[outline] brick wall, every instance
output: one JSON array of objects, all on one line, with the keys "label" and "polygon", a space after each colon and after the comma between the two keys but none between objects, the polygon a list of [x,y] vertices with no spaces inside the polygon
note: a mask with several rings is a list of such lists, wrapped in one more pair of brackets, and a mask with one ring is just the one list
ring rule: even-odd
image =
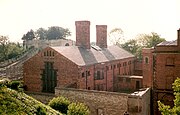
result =
[{"label": "brick wall", "polygon": [[[117,85],[116,85],[118,81],[117,78],[120,75],[133,75],[134,69],[134,58],[126,58],[128,59],[119,60],[105,63],[101,63],[89,66],[84,66],[79,68],[80,72],[79,87],[81,89],[93,89],[105,91],[116,91],[117,89]],[[96,75],[98,70],[99,71],[102,77],[102,73],[103,75],[103,79],[96,79],[95,77],[95,73]],[[86,72],[90,72],[90,75],[86,75]],[[82,75],[84,72],[84,78]],[[134,88],[134,87],[135,86],[131,87]],[[98,87],[100,88],[97,88]]]},{"label": "brick wall", "polygon": [[38,53],[23,64],[23,79],[24,83],[27,87],[27,90],[31,91],[38,92],[42,90],[42,85],[41,87],[42,82],[41,80],[41,76],[40,76],[42,72],[41,70],[44,65],[42,64],[44,64],[42,59],[41,57],[41,53]]},{"label": "brick wall", "polygon": [[107,48],[107,25],[96,25],[96,45],[102,48]]},{"label": "brick wall", "polygon": [[[130,58],[114,61],[85,66],[79,66],[74,63],[59,53],[49,47],[40,52],[36,55],[24,63],[23,68],[23,72],[24,78],[23,76],[24,83],[27,87],[27,90],[31,91],[40,92],[42,91],[43,82],[42,81],[42,75],[43,71],[45,68],[45,62],[51,62],[53,63],[53,67],[57,72],[57,86],[60,87],[69,87],[73,86],[74,88],[85,89],[94,89],[101,90],[114,91],[114,85],[117,80],[117,75],[132,75],[134,71],[134,58]],[[100,75],[104,77],[101,79],[95,79],[95,73],[96,75],[98,70],[102,74]],[[81,75],[84,73],[84,76]]]},{"label": "brick wall", "polygon": [[75,22],[76,28],[76,46],[80,46],[85,48],[90,49],[90,21],[77,21]]},{"label": "brick wall", "polygon": [[[180,53],[179,54],[180,49],[179,45],[180,41],[180,30],[178,30],[178,34],[177,45],[175,41],[171,42],[168,42],[155,47],[154,49],[143,49],[142,53],[143,55],[143,84],[146,88],[146,86],[153,87],[152,93],[152,97],[154,114],[160,115],[160,111],[159,113],[158,108],[157,101],[159,100],[163,101],[166,104],[170,104],[172,107],[173,103],[173,97],[174,99],[172,88],[172,84],[176,78],[180,76]],[[149,59],[149,63],[146,63],[146,57],[150,58]]]},{"label": "brick wall", "polygon": [[56,58],[55,63],[54,65],[58,72],[57,73],[57,86],[60,87],[65,87],[72,84],[76,84],[77,82],[77,87],[79,87],[78,85],[78,81],[79,73],[78,66],[74,63],[65,57],[58,53],[57,52]]},{"label": "brick wall", "polygon": [[[141,88],[142,88],[142,78],[133,78],[129,77],[125,76],[127,77],[119,77],[117,87],[117,91],[124,92],[132,92],[137,90]],[[139,84],[136,83],[139,82]]]},{"label": "brick wall", "polygon": [[[42,91],[42,77],[43,69],[45,69],[45,62],[53,62],[53,66],[56,71],[57,69],[57,86],[60,87],[65,87],[68,85],[70,85],[78,81],[77,79],[79,75],[78,70],[78,66],[71,61],[66,58],[50,48],[51,47],[49,47],[40,52],[34,56],[24,63],[23,68],[23,79],[24,83],[27,87],[28,92],[29,91],[40,92]],[[43,55],[46,53],[51,51],[52,52],[54,56],[50,55],[52,56]]]},{"label": "brick wall", "polygon": [[162,53],[157,53],[156,56],[156,81],[157,89],[163,89],[172,90],[172,84],[177,77],[180,77],[180,54],[176,53],[164,53],[160,54]]},{"label": "brick wall", "polygon": [[143,75],[142,62],[142,61],[136,59],[134,63],[134,75],[142,76]]},{"label": "brick wall", "polygon": [[143,87],[152,87],[153,83],[152,85],[153,81],[153,78],[152,80],[153,76],[153,56],[152,52],[155,50],[151,48],[146,48],[142,50],[143,60],[142,61],[143,67],[142,65],[143,69]]}]

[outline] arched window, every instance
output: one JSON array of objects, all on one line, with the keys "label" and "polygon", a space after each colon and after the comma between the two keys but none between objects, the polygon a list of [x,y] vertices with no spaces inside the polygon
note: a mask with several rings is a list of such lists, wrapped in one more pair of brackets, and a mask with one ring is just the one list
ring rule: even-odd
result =
[{"label": "arched window", "polygon": [[49,52],[47,50],[47,56],[49,56]]},{"label": "arched window", "polygon": [[54,52],[52,52],[52,56],[54,56]]},{"label": "arched window", "polygon": [[69,43],[66,43],[65,46],[69,46]]},{"label": "arched window", "polygon": [[44,56],[46,56],[46,52],[44,52]]},{"label": "arched window", "polygon": [[147,57],[145,57],[145,63],[148,64],[149,62],[149,58]]},{"label": "arched window", "polygon": [[51,51],[48,52],[50,53],[49,56],[51,56]]}]

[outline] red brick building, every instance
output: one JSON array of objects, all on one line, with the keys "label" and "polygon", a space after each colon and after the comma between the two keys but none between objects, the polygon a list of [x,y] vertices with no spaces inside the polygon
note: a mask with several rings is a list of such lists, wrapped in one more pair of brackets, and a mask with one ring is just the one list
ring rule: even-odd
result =
[{"label": "red brick building", "polygon": [[143,52],[143,86],[146,87],[152,87],[153,91],[152,89],[153,106],[155,111],[154,114],[160,114],[158,111],[157,101],[160,100],[164,103],[167,104],[173,105],[173,97],[174,99],[172,88],[172,84],[177,77],[180,77],[180,28],[177,33],[179,33],[177,35],[178,37],[176,41],[172,41],[170,42],[166,41],[159,44],[153,49],[143,49],[142,54]]},{"label": "red brick building", "polygon": [[[76,46],[68,46],[52,47],[48,47],[44,49],[36,55],[31,58],[24,63],[23,69],[24,78],[23,76],[24,83],[27,87],[27,91],[42,92],[54,92],[54,87],[70,87],[82,89],[112,91],[116,91],[118,87],[118,83],[117,80],[119,76],[128,76],[133,75],[134,71],[134,63],[135,57],[131,54],[123,49],[117,46],[107,46],[107,25],[96,25],[96,46],[90,46],[90,21],[76,21],[75,26],[76,24]],[[136,83],[135,81],[131,83]],[[138,84],[141,85],[141,83]]]}]

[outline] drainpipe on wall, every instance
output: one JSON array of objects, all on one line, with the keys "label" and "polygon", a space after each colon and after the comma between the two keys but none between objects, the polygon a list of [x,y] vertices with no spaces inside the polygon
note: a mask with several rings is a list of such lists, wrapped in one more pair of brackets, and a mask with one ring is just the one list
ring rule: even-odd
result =
[{"label": "drainpipe on wall", "polygon": [[107,65],[105,69],[106,77],[106,92],[107,90]]},{"label": "drainpipe on wall", "polygon": [[[102,70],[101,71],[103,71],[103,74],[104,74],[104,65],[105,65],[105,63],[101,63],[101,68]],[[106,75],[106,91],[107,91],[107,75]],[[105,71],[106,71],[106,68],[105,68]],[[104,87],[103,87],[103,90],[104,90]],[[102,73],[102,72],[101,72]],[[103,75],[104,76],[104,75]]]},{"label": "drainpipe on wall", "polygon": [[85,68],[85,72],[86,84],[86,90],[87,88],[87,68]]},{"label": "drainpipe on wall", "polygon": [[94,72],[93,76],[94,86],[94,91],[95,89],[95,64],[94,67]]},{"label": "drainpipe on wall", "polygon": [[114,65],[112,65],[113,73],[113,92],[114,90],[114,81],[115,83],[114,76]]}]

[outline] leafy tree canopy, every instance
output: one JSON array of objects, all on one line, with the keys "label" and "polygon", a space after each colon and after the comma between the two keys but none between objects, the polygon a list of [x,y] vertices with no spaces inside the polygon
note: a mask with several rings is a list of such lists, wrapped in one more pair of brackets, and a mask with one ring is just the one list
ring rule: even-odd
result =
[{"label": "leafy tree canopy", "polygon": [[115,28],[111,30],[108,35],[109,37],[110,42],[115,45],[119,45],[124,42],[124,33],[122,29],[120,28]]},{"label": "leafy tree canopy", "polygon": [[31,30],[27,32],[27,33],[23,35],[22,40],[31,40],[35,39],[35,34],[33,30],[31,28]]},{"label": "leafy tree canopy", "polygon": [[12,58],[13,58],[21,54],[22,54],[22,53],[24,50],[22,46],[21,47],[19,43],[15,43],[7,41],[10,39],[6,36],[0,36],[0,61],[6,60]]},{"label": "leafy tree canopy", "polygon": [[47,29],[41,28],[37,29],[37,31],[35,31],[31,30],[27,32],[27,33],[23,35],[22,40],[32,40],[36,38],[37,39],[44,40],[48,40],[63,39],[67,39],[65,38],[71,35],[71,31],[70,33],[69,29],[66,28],[65,30],[64,28],[57,26],[52,26]]},{"label": "leafy tree canopy", "polygon": [[2,60],[7,59],[8,55],[8,45],[7,44],[9,43],[8,39],[10,39],[6,36],[0,36],[0,60]]},{"label": "leafy tree canopy", "polygon": [[169,105],[165,105],[159,101],[158,100],[159,111],[160,111],[162,115],[180,115],[180,78],[177,78],[173,84],[173,85],[172,89],[173,87],[175,97],[174,102],[174,107],[170,108],[170,106]]},{"label": "leafy tree canopy", "polygon": [[158,33],[152,32],[149,34],[139,34],[136,38],[132,39],[131,39],[127,41],[122,44],[120,44],[121,47],[130,52],[136,56],[138,57],[136,58],[142,59],[142,53],[141,55],[142,49],[143,48],[149,48],[154,47],[158,44],[164,41],[165,41],[165,39],[160,37],[160,35],[156,34]]},{"label": "leafy tree canopy", "polygon": [[47,30],[43,28],[39,28],[35,33],[37,36],[36,35],[37,39],[44,40],[42,39],[47,39]]},{"label": "leafy tree canopy", "polygon": [[158,33],[152,32],[149,34],[139,34],[137,38],[137,41],[140,46],[147,48],[155,47],[156,45],[164,41],[165,41],[165,39],[160,37],[160,35],[156,34]]}]

